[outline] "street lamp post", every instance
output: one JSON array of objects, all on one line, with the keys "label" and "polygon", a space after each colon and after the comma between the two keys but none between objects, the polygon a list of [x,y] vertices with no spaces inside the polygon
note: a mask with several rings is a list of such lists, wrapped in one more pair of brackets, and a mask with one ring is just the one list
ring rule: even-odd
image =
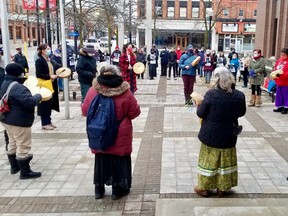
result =
[{"label": "street lamp post", "polygon": [[211,44],[212,34],[211,36],[212,32],[211,34],[212,26],[211,28],[212,22],[212,16],[209,16],[209,25],[208,40],[208,49],[211,49]]},{"label": "street lamp post", "polygon": [[26,27],[27,31],[27,35],[28,39],[27,38],[28,43],[28,47],[32,47],[31,46],[30,40],[31,42],[30,33],[30,27],[29,16],[29,12],[27,9],[27,26]]},{"label": "street lamp post", "polygon": [[39,6],[39,2],[40,1],[36,0],[36,10],[37,24],[37,44],[39,47],[40,43],[40,21]]}]

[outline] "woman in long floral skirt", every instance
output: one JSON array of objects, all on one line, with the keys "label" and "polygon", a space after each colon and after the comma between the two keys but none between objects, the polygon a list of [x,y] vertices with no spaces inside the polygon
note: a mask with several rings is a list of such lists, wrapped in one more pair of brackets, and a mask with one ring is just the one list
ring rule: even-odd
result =
[{"label": "woman in long floral skirt", "polygon": [[226,67],[220,67],[215,70],[215,76],[216,78],[215,85],[205,94],[204,99],[201,104],[198,104],[197,113],[198,117],[202,119],[202,123],[198,138],[202,142],[198,162],[198,185],[194,189],[197,194],[205,197],[209,196],[209,190],[216,189],[218,194],[221,198],[225,193],[233,187],[237,186],[238,177],[237,168],[237,159],[236,146],[237,138],[238,118],[245,115],[246,109],[245,95],[241,92],[235,89],[235,79]]}]

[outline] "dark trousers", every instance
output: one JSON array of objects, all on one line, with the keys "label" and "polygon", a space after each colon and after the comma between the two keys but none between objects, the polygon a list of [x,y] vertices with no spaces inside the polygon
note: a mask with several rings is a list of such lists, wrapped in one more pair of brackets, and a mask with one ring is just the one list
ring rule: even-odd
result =
[{"label": "dark trousers", "polygon": [[38,115],[40,115],[41,119],[41,125],[43,126],[51,124],[51,111],[52,99],[51,99],[47,101],[42,101],[38,106],[38,113],[39,111]]},{"label": "dark trousers", "polygon": [[261,95],[261,86],[259,85],[251,85],[252,93],[252,95],[255,95],[256,92],[256,95],[259,95],[257,96]]},{"label": "dark trousers", "polygon": [[170,79],[171,75],[171,68],[173,68],[173,75],[174,79],[177,75],[176,72],[177,74],[176,68],[176,64],[175,63],[173,64],[169,64],[169,74],[168,75]]},{"label": "dark trousers", "polygon": [[167,74],[167,68],[168,64],[166,62],[165,64],[161,63],[161,76],[166,76]]},{"label": "dark trousers", "polygon": [[246,66],[243,72],[242,71],[243,79],[243,85],[247,87],[248,81],[248,76],[249,74],[248,69]]},{"label": "dark trousers", "polygon": [[176,74],[179,78],[181,75],[181,69],[178,64],[177,62],[175,66],[176,70]]},{"label": "dark trousers", "polygon": [[188,95],[190,96],[192,94],[194,86],[195,80],[195,76],[189,75],[182,75],[182,78],[184,86],[184,95]]}]

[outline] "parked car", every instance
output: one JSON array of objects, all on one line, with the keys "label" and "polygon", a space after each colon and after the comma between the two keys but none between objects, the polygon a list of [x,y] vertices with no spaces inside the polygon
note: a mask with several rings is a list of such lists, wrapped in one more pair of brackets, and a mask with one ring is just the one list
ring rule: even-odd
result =
[{"label": "parked car", "polygon": [[100,40],[100,46],[103,47],[108,47],[108,37],[101,37]]}]

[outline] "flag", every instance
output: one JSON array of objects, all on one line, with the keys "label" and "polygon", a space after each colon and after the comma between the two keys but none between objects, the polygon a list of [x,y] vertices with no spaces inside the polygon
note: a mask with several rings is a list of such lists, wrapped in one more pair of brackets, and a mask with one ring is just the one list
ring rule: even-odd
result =
[{"label": "flag", "polygon": [[26,10],[35,10],[36,8],[36,0],[22,0],[23,5],[23,9]]},{"label": "flag", "polygon": [[46,0],[38,0],[38,4],[39,10],[46,10]]},{"label": "flag", "polygon": [[53,11],[54,10],[56,10],[56,0],[49,0],[49,9]]}]

